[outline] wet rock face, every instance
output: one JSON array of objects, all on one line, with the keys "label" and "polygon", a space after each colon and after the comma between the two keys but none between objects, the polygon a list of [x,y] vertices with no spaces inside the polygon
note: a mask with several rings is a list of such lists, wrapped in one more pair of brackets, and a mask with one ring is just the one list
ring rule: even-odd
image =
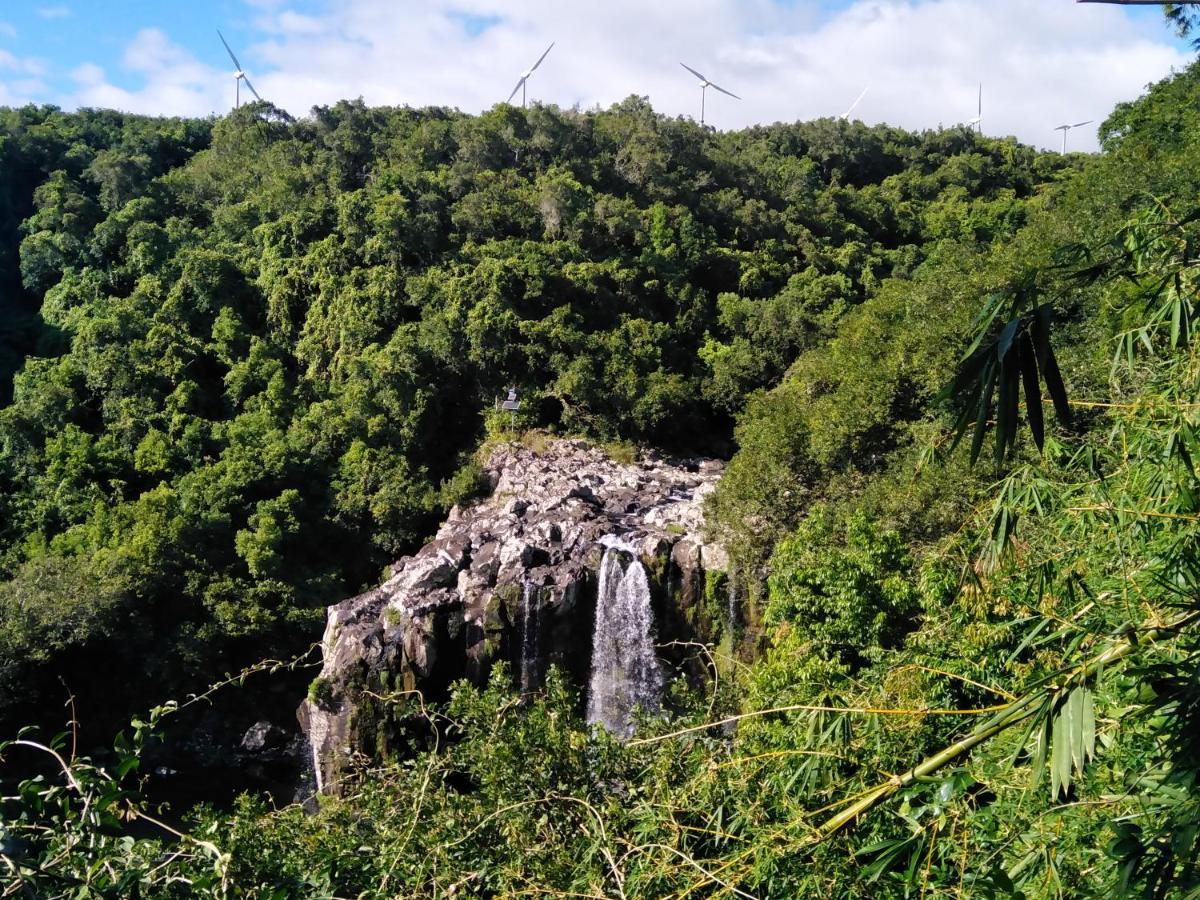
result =
[{"label": "wet rock face", "polygon": [[378,588],[329,608],[323,642],[323,668],[299,714],[312,746],[319,786],[329,788],[349,755],[375,756],[401,750],[405,732],[377,698],[417,690],[427,699],[439,699],[453,681],[465,677],[482,684],[497,661],[506,659],[521,689],[534,689],[551,664],[562,668],[581,688],[588,683],[602,537],[616,537],[639,554],[650,575],[663,642],[714,638],[704,616],[706,572],[725,557],[718,546],[703,543],[702,502],[720,477],[721,463],[709,460],[669,460],[652,456],[621,464],[583,441],[558,440],[536,450],[515,443],[497,448],[486,466],[491,495],[471,506],[455,507],[432,541],[392,566],[392,576]]}]

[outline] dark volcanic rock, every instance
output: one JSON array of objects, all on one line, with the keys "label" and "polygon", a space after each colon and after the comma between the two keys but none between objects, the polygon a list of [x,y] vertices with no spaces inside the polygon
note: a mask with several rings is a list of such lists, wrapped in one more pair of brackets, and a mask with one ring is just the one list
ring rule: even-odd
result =
[{"label": "dark volcanic rock", "polygon": [[240,743],[240,748],[243,752],[261,754],[280,750],[288,744],[289,735],[281,728],[269,722],[263,720],[256,723],[247,730]]},{"label": "dark volcanic rock", "polygon": [[453,508],[435,538],[416,553],[393,564],[391,577],[380,587],[329,608],[323,643],[324,668],[298,714],[311,743],[319,787],[329,789],[346,760],[357,753],[368,758],[403,751],[413,735],[397,718],[392,699],[414,691],[429,699],[439,699],[459,677],[482,683],[498,660],[508,660],[518,681],[542,678],[550,665],[559,666],[580,685],[586,685],[590,664],[597,572],[606,536],[616,537],[642,557],[657,593],[661,640],[712,638],[695,611],[705,608],[705,571],[726,569],[725,553],[702,538],[702,501],[720,478],[721,464],[711,460],[670,461],[650,455],[628,464],[615,462],[598,449],[581,441],[558,440],[537,451],[516,443],[499,447],[485,468],[492,495],[470,506]]}]

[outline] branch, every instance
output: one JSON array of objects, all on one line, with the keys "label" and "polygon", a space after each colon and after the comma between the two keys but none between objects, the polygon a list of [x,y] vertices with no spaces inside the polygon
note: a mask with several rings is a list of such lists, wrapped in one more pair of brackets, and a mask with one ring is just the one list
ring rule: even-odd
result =
[{"label": "branch", "polygon": [[1044,687],[1008,705],[992,720],[967,737],[931,756],[910,770],[894,777],[870,790],[859,800],[842,812],[832,816],[819,826],[812,840],[819,841],[832,836],[916,780],[927,776],[1011,727],[1029,718],[1052,693],[1094,676],[1106,666],[1131,654],[1144,642],[1153,641],[1191,625],[1200,617],[1200,613],[1192,612],[1180,616],[1169,623],[1137,633],[1118,642],[1068,674],[1062,684]]}]

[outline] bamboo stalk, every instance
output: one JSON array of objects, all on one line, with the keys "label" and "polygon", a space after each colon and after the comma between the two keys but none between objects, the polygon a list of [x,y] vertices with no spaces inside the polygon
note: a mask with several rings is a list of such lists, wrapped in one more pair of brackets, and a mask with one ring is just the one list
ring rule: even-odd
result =
[{"label": "bamboo stalk", "polygon": [[819,705],[796,704],[748,712],[663,734],[629,741],[626,746],[637,746],[657,743],[696,732],[705,731],[746,719],[789,712],[822,712],[848,714],[897,716],[973,716],[1006,710],[1009,703],[973,709],[909,708],[838,707]]},{"label": "bamboo stalk", "polygon": [[1063,690],[1071,684],[1087,679],[1109,664],[1126,657],[1143,643],[1177,631],[1196,621],[1200,614],[1193,612],[1178,617],[1171,622],[1130,636],[1115,644],[1069,673],[1060,685],[1044,687],[1012,703],[988,723],[972,734],[936,753],[906,772],[894,777],[872,789],[864,796],[845,810],[832,816],[818,827],[812,840],[819,841],[832,836],[919,778],[925,777],[1011,727],[1029,718],[1040,704],[1054,692]]}]

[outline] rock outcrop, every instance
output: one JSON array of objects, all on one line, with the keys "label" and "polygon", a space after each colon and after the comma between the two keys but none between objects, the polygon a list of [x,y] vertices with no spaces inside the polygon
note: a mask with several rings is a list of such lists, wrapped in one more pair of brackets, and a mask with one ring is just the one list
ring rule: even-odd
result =
[{"label": "rock outcrop", "polygon": [[454,508],[434,539],[414,555],[394,563],[390,578],[378,588],[329,608],[323,643],[323,668],[299,714],[312,746],[319,787],[328,788],[351,755],[374,757],[404,751],[406,728],[381,698],[418,690],[427,700],[442,697],[452,682],[463,677],[482,684],[497,661],[506,660],[521,690],[535,690],[551,664],[562,668],[581,688],[588,684],[599,565],[607,543],[619,542],[649,573],[659,641],[716,639],[725,619],[725,598],[718,595],[728,561],[720,546],[705,543],[701,533],[703,499],[716,485],[722,464],[711,460],[670,460],[651,455],[624,464],[582,441],[556,440],[536,449],[519,444],[505,444],[492,453],[484,473],[491,492],[482,500]]}]

